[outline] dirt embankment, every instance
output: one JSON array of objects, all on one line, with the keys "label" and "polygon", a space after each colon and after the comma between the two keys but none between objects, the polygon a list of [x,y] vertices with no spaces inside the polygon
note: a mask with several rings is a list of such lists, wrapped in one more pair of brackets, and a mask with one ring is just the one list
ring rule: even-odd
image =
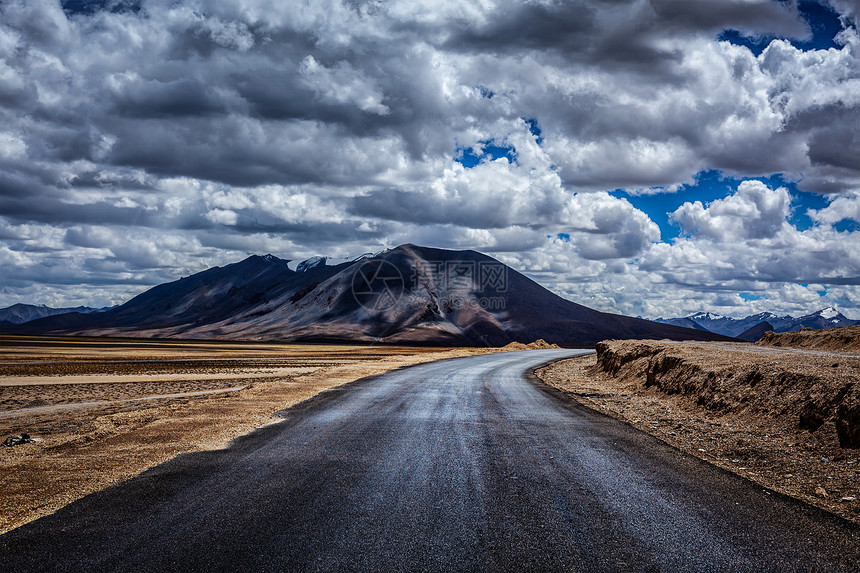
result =
[{"label": "dirt embankment", "polygon": [[534,349],[560,349],[561,347],[556,344],[551,344],[542,339],[539,339],[527,344],[519,342],[511,342],[499,350],[506,351],[533,350]]},{"label": "dirt embankment", "polygon": [[654,387],[667,394],[680,394],[694,399],[697,405],[714,412],[729,413],[746,412],[788,422],[800,429],[816,431],[826,423],[834,424],[839,445],[844,448],[860,448],[860,381],[856,378],[860,370],[860,357],[840,356],[759,349],[732,348],[721,344],[710,345],[611,341],[597,344],[597,364],[604,372],[622,379],[642,381],[645,388]]},{"label": "dirt embankment", "polygon": [[756,344],[760,346],[783,347],[818,350],[841,353],[860,353],[860,325],[818,330],[807,329],[796,332],[775,333],[771,332],[766,333]]},{"label": "dirt embankment", "polygon": [[597,345],[598,354],[557,363],[537,372],[544,381],[573,395],[579,402],[623,420],[687,452],[769,487],[859,522],[860,518],[860,356],[840,355],[815,351],[766,347],[735,343],[676,343],[665,341],[609,341]]}]

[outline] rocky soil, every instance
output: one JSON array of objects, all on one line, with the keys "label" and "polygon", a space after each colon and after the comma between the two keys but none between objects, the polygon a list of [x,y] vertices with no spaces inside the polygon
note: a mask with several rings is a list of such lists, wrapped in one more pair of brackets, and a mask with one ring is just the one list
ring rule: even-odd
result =
[{"label": "rocky soil", "polygon": [[762,346],[783,347],[820,350],[841,353],[860,353],[860,325],[820,330],[805,329],[797,332],[776,333],[772,332],[765,333],[756,344]]},{"label": "rocky soil", "polygon": [[860,407],[860,355],[855,355],[730,343],[676,343],[665,341],[609,341],[598,344],[597,354],[556,363],[537,371],[542,380],[571,394],[579,402],[627,422],[687,452],[757,482],[770,489],[796,497],[854,521],[860,521]]}]

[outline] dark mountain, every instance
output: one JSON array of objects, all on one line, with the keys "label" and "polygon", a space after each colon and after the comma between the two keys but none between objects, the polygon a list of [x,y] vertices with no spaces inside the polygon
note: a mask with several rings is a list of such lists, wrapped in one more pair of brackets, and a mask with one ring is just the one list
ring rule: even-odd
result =
[{"label": "dark mountain", "polygon": [[766,332],[773,331],[773,327],[768,321],[763,321],[738,335],[737,338],[748,342],[757,342]]},{"label": "dark mountain", "polygon": [[70,308],[53,308],[42,305],[31,305],[18,303],[8,307],[0,309],[0,325],[20,324],[41,318],[62,314],[71,313],[80,313],[85,314],[104,311],[106,309],[99,309],[82,306]]},{"label": "dark mountain", "polygon": [[763,322],[769,322],[774,332],[783,332],[798,331],[802,328],[819,329],[854,325],[860,322],[849,319],[835,309],[831,307],[796,318],[788,315],[780,316],[767,312],[761,313],[738,319],[717,315],[707,312],[696,313],[687,317],[666,319],[659,318],[655,321],[667,324],[683,325],[695,328],[694,324],[708,331],[728,336],[740,338],[741,334]]},{"label": "dark mountain", "polygon": [[557,296],[530,279],[490,257],[474,251],[452,251],[405,245],[378,255],[327,267],[323,259],[310,259],[297,267],[301,272],[290,270],[286,261],[270,256],[254,256],[235,264],[215,268],[148,290],[120,307],[94,315],[71,315],[42,319],[17,328],[18,332],[93,335],[164,336],[261,340],[336,341],[463,345],[503,345],[513,341],[530,342],[539,338],[565,346],[588,347],[606,338],[656,338],[708,340],[726,339],[713,333],[596,311]]},{"label": "dark mountain", "polygon": [[122,305],[96,315],[76,313],[35,321],[22,328],[27,332],[36,331],[71,333],[88,332],[110,334],[122,333],[161,336],[193,335],[192,331],[202,326],[220,322],[245,311],[268,303],[270,299],[299,290],[307,285],[308,281],[320,280],[336,272],[337,267],[319,267],[300,273],[290,270],[287,261],[270,255],[260,256],[254,255],[240,262],[207,270],[148,290]]}]

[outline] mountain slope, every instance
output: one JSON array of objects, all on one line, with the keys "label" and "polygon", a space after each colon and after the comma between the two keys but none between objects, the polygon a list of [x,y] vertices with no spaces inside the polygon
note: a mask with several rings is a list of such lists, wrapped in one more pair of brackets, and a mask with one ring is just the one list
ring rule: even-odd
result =
[{"label": "mountain slope", "polygon": [[607,338],[656,338],[710,340],[725,338],[711,333],[596,311],[557,296],[530,279],[490,257],[474,251],[452,251],[405,245],[376,256],[329,267],[317,259],[292,271],[283,260],[272,257],[254,257],[153,288],[118,308],[95,315],[71,315],[29,323],[25,331],[64,334],[166,336],[205,338],[377,342],[410,344],[503,345],[513,341],[530,342],[539,338],[564,346],[591,346]]},{"label": "mountain slope", "polygon": [[763,321],[758,324],[751,327],[738,335],[737,338],[744,341],[751,342],[756,342],[767,332],[773,331],[773,327],[768,321]]},{"label": "mountain slope", "polygon": [[31,305],[19,303],[8,307],[0,309],[0,324],[21,324],[44,317],[76,312],[84,314],[103,311],[105,309],[99,309],[82,306],[70,308],[53,308],[42,305]]},{"label": "mountain slope", "polygon": [[659,318],[654,321],[659,322],[665,324],[669,324],[682,327],[689,328],[702,331],[710,332],[708,329],[688,317],[678,318],[665,319]]},{"label": "mountain slope", "polygon": [[248,309],[268,302],[270,298],[301,289],[310,281],[323,278],[336,271],[336,267],[318,266],[305,273],[289,270],[288,261],[270,255],[260,256],[254,255],[242,261],[221,267],[215,267],[175,281],[156,286],[133,298],[121,306],[95,314],[74,313],[34,321],[18,329],[3,328],[7,332],[37,332],[75,334],[89,333],[111,335],[120,334],[158,336],[180,336],[190,334],[193,338],[193,331],[203,325],[225,320]]}]

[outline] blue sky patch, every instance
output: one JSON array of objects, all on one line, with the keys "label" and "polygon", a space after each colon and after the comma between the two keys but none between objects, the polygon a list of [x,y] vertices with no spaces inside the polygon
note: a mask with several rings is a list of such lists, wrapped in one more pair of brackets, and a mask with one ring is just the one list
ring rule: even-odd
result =
[{"label": "blue sky patch", "polygon": [[[829,7],[817,2],[809,0],[801,0],[798,5],[798,10],[811,29],[812,36],[809,40],[803,41],[788,39],[794,47],[804,51],[834,48],[838,49],[842,47],[834,41],[834,37],[842,31],[843,27],[836,12]],[[764,37],[754,37],[746,36],[736,30],[726,30],[718,36],[718,40],[727,41],[733,44],[746,46],[757,56],[776,38],[772,36]]]},{"label": "blue sky patch", "polygon": [[533,118],[524,118],[524,120],[529,127],[530,133],[536,138],[536,142],[540,145],[543,143],[543,139],[542,132],[538,124],[537,119]]},{"label": "blue sky patch", "polygon": [[495,93],[490,89],[485,86],[477,86],[481,96],[487,99],[491,99],[494,97]]},{"label": "blue sky patch", "polygon": [[860,230],[860,223],[851,219],[846,218],[839,222],[833,225],[834,229],[839,232],[855,232]]},{"label": "blue sky patch", "polygon": [[65,12],[69,14],[93,14],[99,11],[109,11],[113,13],[119,13],[131,11],[135,13],[139,12],[141,8],[141,4],[140,0],[128,0],[117,2],[110,2],[107,0],[63,0],[61,5]]},{"label": "blue sky patch", "polygon": [[472,147],[464,148],[458,146],[454,160],[460,163],[467,168],[472,168],[484,161],[492,161],[503,157],[507,158],[510,163],[516,163],[517,155],[515,147],[511,145],[502,144],[500,145],[493,140],[481,141],[478,149]]},{"label": "blue sky patch", "polygon": [[[804,231],[815,225],[808,215],[808,209],[822,209],[828,205],[828,199],[820,194],[806,192],[799,190],[795,182],[785,180],[782,174],[775,174],[768,177],[745,178],[723,177],[719,170],[709,170],[698,173],[694,184],[683,186],[677,193],[662,193],[651,195],[632,195],[621,189],[616,190],[611,193],[615,197],[627,199],[633,206],[647,214],[660,228],[662,241],[669,241],[680,235],[680,228],[670,220],[669,215],[684,203],[699,201],[706,205],[718,199],[724,198],[736,192],[738,186],[742,181],[755,179],[763,182],[771,188],[785,187],[789,191],[792,201],[792,210],[789,222],[799,230]],[[839,224],[850,230],[856,229],[858,225],[852,221],[844,221]]]}]

